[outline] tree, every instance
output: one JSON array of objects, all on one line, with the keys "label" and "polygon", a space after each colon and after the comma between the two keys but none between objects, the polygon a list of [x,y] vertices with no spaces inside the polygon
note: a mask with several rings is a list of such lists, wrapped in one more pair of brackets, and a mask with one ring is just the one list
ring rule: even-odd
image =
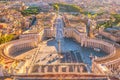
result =
[{"label": "tree", "polygon": [[27,9],[20,12],[25,16],[33,14],[38,14],[39,12],[39,8],[37,7],[32,6]]},{"label": "tree", "polygon": [[114,24],[118,24],[120,21],[120,14],[112,14],[112,15],[115,19]]},{"label": "tree", "polygon": [[87,15],[89,19],[90,18],[93,16],[90,14]]},{"label": "tree", "polygon": [[53,4],[54,10],[59,11],[59,7],[56,3],[54,6]]},{"label": "tree", "polygon": [[54,10],[59,10],[63,12],[82,12],[82,8],[79,7],[79,6],[72,4],[59,3],[55,3],[54,5],[53,3]]},{"label": "tree", "polygon": [[98,14],[95,14],[91,17],[95,19],[96,18]]},{"label": "tree", "polygon": [[14,35],[10,34],[5,34],[7,35],[2,35],[0,38],[0,44],[11,41],[14,37]]}]

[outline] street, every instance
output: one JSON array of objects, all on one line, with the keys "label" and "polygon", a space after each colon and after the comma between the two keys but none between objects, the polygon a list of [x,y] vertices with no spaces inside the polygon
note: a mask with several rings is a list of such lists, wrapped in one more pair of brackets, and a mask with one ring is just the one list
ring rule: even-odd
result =
[{"label": "street", "polygon": [[64,26],[63,21],[61,16],[59,15],[57,19],[56,20],[56,37],[55,35],[56,39],[57,40],[63,39],[64,35],[63,34],[63,28]]}]

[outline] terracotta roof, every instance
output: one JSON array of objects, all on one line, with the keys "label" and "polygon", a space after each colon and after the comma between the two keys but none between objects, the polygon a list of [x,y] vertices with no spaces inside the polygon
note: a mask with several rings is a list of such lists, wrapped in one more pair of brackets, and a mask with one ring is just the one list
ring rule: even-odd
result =
[{"label": "terracotta roof", "polygon": [[3,25],[0,25],[0,29],[4,28],[3,27]]}]

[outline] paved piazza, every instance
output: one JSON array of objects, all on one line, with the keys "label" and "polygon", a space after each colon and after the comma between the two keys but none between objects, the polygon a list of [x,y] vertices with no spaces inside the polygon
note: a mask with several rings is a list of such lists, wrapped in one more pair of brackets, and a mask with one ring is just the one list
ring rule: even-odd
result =
[{"label": "paved piazza", "polygon": [[[21,55],[15,58],[19,58],[18,59],[23,57],[27,60],[26,61],[25,65],[30,66],[33,66],[31,70],[30,71],[29,69],[30,73],[37,72],[43,72],[41,73],[51,72],[48,70],[50,70],[55,67],[56,67],[56,70],[60,70],[63,72],[65,71],[63,70],[60,69],[62,64],[66,65],[69,69],[67,72],[73,71],[74,73],[76,68],[77,72],[80,72],[81,66],[82,66],[83,71],[81,72],[91,72],[92,61],[91,56],[96,58],[97,57],[102,57],[107,55],[107,53],[100,51],[95,51],[95,50],[91,48],[81,47],[81,44],[77,43],[78,42],[71,38],[65,38],[63,34],[63,23],[62,18],[63,17],[59,16],[58,17],[56,20],[56,37],[54,38],[47,39],[42,42],[39,43],[37,48],[34,49],[28,52],[24,53],[21,50],[21,54],[17,52],[16,55],[20,55],[19,54]],[[23,70],[25,69],[26,66],[18,73],[24,73],[27,71]],[[73,65],[68,65],[71,64]],[[80,65],[75,65],[78,64]],[[66,71],[67,69],[64,70]],[[55,70],[51,70],[54,71],[55,71]],[[72,70],[73,69],[75,70]],[[59,71],[56,71],[57,72]]]},{"label": "paved piazza", "polygon": [[[48,70],[51,70],[52,66],[54,68],[53,64],[54,65],[56,65],[56,71],[57,69],[59,65],[59,64],[68,63],[68,64],[70,63],[74,64],[75,63],[81,64],[79,63],[85,63],[84,67],[83,65],[84,71],[90,72],[92,70],[90,70],[92,62],[90,57],[91,53],[93,56],[101,57],[106,55],[106,53],[99,51],[101,52],[94,51],[94,49],[90,48],[81,47],[80,44],[78,44],[75,40],[67,38],[64,38],[62,41],[61,47],[62,53],[62,57],[59,57],[58,50],[58,42],[53,38],[54,39],[49,39],[39,44],[38,48],[35,49],[25,53],[22,53],[21,56],[15,58],[25,57],[27,58],[26,61],[25,65],[29,66],[34,65],[41,65],[41,70],[39,71],[45,72],[44,69],[47,70],[47,72],[51,72]],[[38,67],[34,67],[32,71],[32,72],[36,72],[38,69]],[[46,69],[44,68],[47,66],[49,65],[50,66]],[[79,65],[75,66],[78,67],[77,68],[81,66]],[[72,65],[68,67],[72,68],[70,67],[75,65],[73,65]],[[24,70],[23,68],[23,72],[24,74]],[[64,68],[63,71],[64,73]],[[70,70],[72,71],[71,68]],[[79,70],[78,71],[79,73]]]},{"label": "paved piazza", "polygon": [[[79,46],[81,45],[79,44],[75,41],[73,39],[65,38],[64,38],[61,44],[61,48],[63,57],[61,60],[62,63],[67,63],[65,62],[70,63],[79,63],[84,62],[90,65],[91,65],[91,61],[90,57],[91,53],[94,57],[95,56],[101,57],[106,55],[106,53],[102,52],[98,52],[93,50],[93,49],[83,47]],[[58,45],[56,41],[56,39],[55,41],[54,39],[49,41],[48,40],[47,45],[51,47],[52,46],[54,46],[58,51]]]}]

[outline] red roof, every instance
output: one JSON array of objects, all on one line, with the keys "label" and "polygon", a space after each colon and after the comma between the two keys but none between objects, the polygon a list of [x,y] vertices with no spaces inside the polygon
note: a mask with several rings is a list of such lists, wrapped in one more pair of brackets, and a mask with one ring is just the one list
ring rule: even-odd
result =
[{"label": "red roof", "polygon": [[0,29],[4,28],[3,27],[3,25],[0,25]]}]

